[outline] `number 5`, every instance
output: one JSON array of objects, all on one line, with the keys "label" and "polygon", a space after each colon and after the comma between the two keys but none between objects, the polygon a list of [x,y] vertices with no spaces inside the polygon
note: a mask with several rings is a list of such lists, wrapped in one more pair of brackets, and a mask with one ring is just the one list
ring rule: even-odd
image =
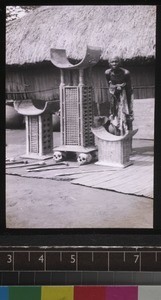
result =
[{"label": "number 5", "polygon": [[75,263],[76,259],[75,255],[73,253],[71,256],[71,262],[72,264]]}]

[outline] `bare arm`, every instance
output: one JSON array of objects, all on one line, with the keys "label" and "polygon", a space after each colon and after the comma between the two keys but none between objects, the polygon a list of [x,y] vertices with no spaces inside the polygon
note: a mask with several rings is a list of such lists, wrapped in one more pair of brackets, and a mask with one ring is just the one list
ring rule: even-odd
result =
[{"label": "bare arm", "polygon": [[105,72],[105,73],[106,80],[108,84],[109,86],[110,76],[110,69],[107,69]]}]

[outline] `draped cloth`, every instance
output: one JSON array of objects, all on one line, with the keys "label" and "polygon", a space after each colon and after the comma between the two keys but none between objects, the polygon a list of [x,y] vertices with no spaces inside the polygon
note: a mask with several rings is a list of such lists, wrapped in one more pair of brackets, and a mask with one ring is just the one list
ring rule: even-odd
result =
[{"label": "draped cloth", "polygon": [[109,89],[110,109],[110,114],[109,118],[111,122],[118,130],[119,135],[123,135],[127,133],[128,132],[128,128],[127,119],[129,115],[129,111],[127,97],[125,88],[126,84],[126,83],[119,84],[113,85],[110,81],[109,85]]}]

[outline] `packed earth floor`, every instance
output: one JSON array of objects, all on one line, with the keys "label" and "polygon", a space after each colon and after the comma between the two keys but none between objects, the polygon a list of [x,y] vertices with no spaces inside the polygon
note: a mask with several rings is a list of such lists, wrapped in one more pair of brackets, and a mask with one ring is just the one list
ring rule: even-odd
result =
[{"label": "packed earth floor", "polygon": [[[153,198],[121,193],[113,191],[74,184],[68,180],[61,180],[52,178],[26,177],[17,172],[12,174],[6,173],[6,224],[7,228],[153,228]],[[21,130],[6,130],[6,153],[7,157],[18,157],[25,153],[25,129]],[[144,148],[153,149],[153,141],[143,140],[133,140],[133,148],[140,149]],[[54,132],[54,146],[59,145],[59,132]],[[89,167],[93,169],[94,165]]]}]

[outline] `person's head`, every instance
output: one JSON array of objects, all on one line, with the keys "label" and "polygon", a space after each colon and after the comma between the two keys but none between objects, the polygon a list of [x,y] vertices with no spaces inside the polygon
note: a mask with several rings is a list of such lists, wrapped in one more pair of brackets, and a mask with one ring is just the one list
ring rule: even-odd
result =
[{"label": "person's head", "polygon": [[116,69],[120,66],[121,58],[120,58],[117,56],[113,56],[109,61],[110,66],[112,69]]}]

